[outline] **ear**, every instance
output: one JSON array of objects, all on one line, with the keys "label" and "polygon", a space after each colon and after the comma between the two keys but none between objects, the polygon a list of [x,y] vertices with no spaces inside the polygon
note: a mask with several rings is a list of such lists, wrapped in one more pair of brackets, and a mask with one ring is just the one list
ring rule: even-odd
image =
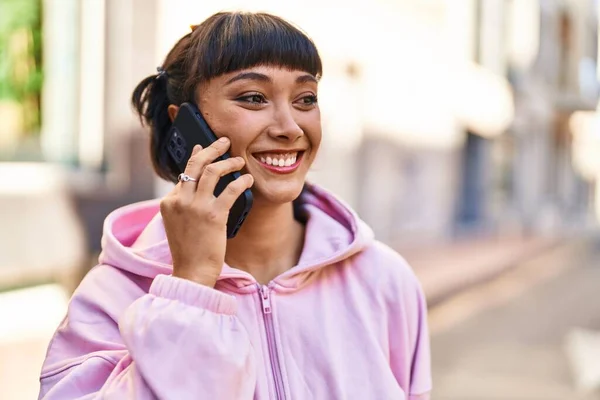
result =
[{"label": "ear", "polygon": [[173,105],[169,105],[168,108],[168,114],[172,124],[173,120],[174,121],[179,109],[179,106]]}]

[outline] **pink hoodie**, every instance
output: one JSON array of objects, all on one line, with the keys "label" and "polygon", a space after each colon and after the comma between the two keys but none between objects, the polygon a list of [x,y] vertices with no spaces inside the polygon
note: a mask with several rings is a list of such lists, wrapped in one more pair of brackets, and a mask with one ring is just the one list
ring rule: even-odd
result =
[{"label": "pink hoodie", "polygon": [[373,239],[371,230],[347,207],[322,189],[311,185],[306,195],[307,224],[305,245],[299,264],[276,278],[268,286],[260,286],[249,274],[225,265],[215,289],[171,276],[171,260],[157,200],[134,204],[115,211],[106,218],[100,263],[87,274],[70,301],[67,315],[52,339],[42,371],[40,399],[178,399],[292,399],[296,400],[329,399],[417,400],[428,399],[431,388],[430,355],[424,296],[412,270],[398,254]]}]

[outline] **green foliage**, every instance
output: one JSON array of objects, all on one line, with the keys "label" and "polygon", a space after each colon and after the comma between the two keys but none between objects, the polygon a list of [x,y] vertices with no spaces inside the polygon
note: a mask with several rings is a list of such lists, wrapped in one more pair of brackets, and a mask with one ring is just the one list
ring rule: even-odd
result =
[{"label": "green foliage", "polygon": [[43,80],[42,61],[41,0],[0,0],[0,100],[16,101],[26,107],[29,118],[27,130],[35,129],[39,124],[39,103]]}]

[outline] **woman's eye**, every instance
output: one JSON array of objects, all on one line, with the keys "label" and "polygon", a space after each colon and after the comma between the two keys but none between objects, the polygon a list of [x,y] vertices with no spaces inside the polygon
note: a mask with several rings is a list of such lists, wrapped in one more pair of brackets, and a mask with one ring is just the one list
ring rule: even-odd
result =
[{"label": "woman's eye", "polygon": [[309,95],[307,96],[306,96],[301,99],[300,100],[301,105],[306,106],[311,106],[317,104],[318,101],[317,96],[313,95]]},{"label": "woman's eye", "polygon": [[238,100],[249,103],[254,104],[261,104],[266,103],[266,100],[264,96],[260,94],[253,94],[249,95],[238,98]]},{"label": "woman's eye", "polygon": [[306,104],[316,104],[318,101],[317,96],[312,95],[310,96],[306,96],[304,100]]}]

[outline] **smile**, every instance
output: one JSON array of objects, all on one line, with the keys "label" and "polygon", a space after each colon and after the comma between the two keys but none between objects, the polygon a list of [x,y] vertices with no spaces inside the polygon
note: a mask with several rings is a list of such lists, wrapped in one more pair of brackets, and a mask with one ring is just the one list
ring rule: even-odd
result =
[{"label": "smile", "polygon": [[279,153],[269,153],[267,152],[253,155],[261,165],[272,172],[281,173],[290,173],[296,170],[300,163],[304,152],[297,152]]}]

